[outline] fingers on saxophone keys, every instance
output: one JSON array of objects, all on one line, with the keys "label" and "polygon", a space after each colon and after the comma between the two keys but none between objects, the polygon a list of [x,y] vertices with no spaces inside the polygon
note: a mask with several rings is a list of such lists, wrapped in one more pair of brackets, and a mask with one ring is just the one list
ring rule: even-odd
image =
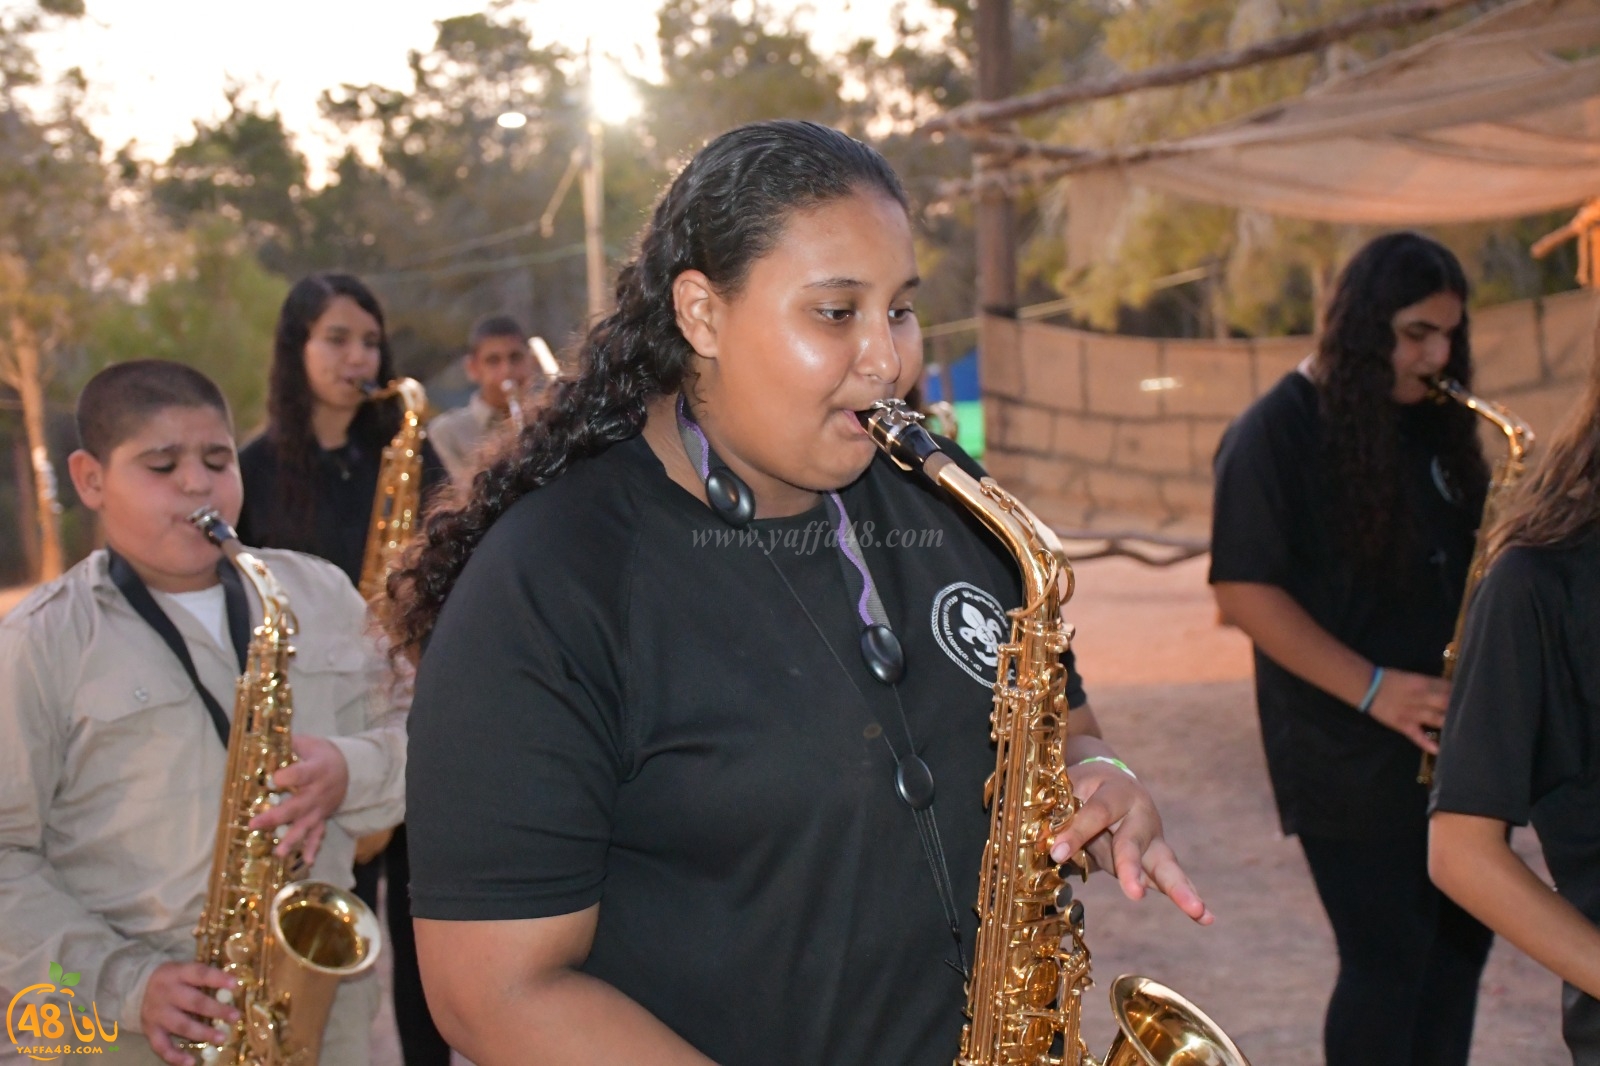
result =
[{"label": "fingers on saxophone keys", "polygon": [[172,1035],[160,1029],[153,1029],[146,1036],[152,1048],[162,1060],[174,1066],[192,1066],[192,1059],[187,1052],[179,1049],[172,1042]]},{"label": "fingers on saxophone keys", "polygon": [[1107,829],[1113,820],[1107,807],[1091,799],[1083,804],[1063,831],[1056,836],[1050,855],[1057,863],[1065,863],[1071,857],[1084,849],[1088,843]]},{"label": "fingers on saxophone keys", "polygon": [[[290,794],[282,791],[270,791],[265,796],[265,807],[252,817],[249,824],[252,829],[269,829],[287,822],[293,816],[281,809],[286,801],[290,799]],[[273,786],[269,777],[269,788]]]},{"label": "fingers on saxophone keys", "polygon": [[311,828],[311,823],[307,820],[302,819],[276,828],[275,833],[275,839],[279,842],[273,852],[280,856],[287,856],[299,849],[302,841],[306,839]]},{"label": "fingers on saxophone keys", "polygon": [[[190,989],[179,1000],[175,1000],[176,1005],[188,1014],[198,1016],[202,1019],[217,1019],[223,1022],[236,1021],[239,1017],[239,1011],[231,1005],[231,993],[229,1002],[221,1000],[219,995],[227,989],[220,990],[216,996],[197,989]],[[210,1039],[203,1035],[194,1038],[199,1039]]]}]

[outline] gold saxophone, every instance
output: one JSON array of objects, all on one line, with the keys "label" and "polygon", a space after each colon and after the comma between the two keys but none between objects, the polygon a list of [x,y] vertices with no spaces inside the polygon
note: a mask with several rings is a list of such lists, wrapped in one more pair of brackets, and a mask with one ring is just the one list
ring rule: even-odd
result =
[{"label": "gold saxophone", "polygon": [[408,377],[397,379],[385,386],[363,385],[363,391],[370,402],[399,396],[403,407],[401,428],[383,451],[358,586],[363,599],[370,604],[385,594],[387,575],[396,563],[410,537],[420,509],[423,453],[422,448],[426,435],[421,419],[427,404],[426,392],[420,382]]},{"label": "gold saxophone", "polygon": [[196,961],[229,972],[238,982],[237,991],[219,990],[216,998],[234,1005],[242,1017],[231,1026],[219,1022],[216,1041],[187,1045],[204,1066],[315,1066],[338,982],[371,966],[382,946],[376,915],[352,893],[327,883],[293,879],[304,865],[300,855],[275,856],[276,834],[249,828],[249,820],[279,801],[272,775],[294,762],[291,746],[292,701],[287,672],[297,623],[284,591],[259,559],[244,549],[227,523],[213,509],[201,508],[188,519],[224,551],[260,599],[263,614],[252,635],[246,669],[237,684],[222,803],[206,902],[196,932]]},{"label": "gold saxophone", "polygon": [[[918,471],[948,491],[1002,541],[1021,567],[1025,603],[1011,612],[1011,639],[1000,648],[991,725],[997,766],[984,791],[991,821],[981,869],[976,909],[979,919],[973,967],[967,986],[967,1016],[955,1066],[1094,1066],[1081,1034],[1081,999],[1092,983],[1081,902],[1059,905],[1070,893],[1061,869],[1049,856],[1050,842],[1080,808],[1063,760],[1068,710],[1062,659],[1073,633],[1061,618],[1061,604],[1072,595],[1073,576],[1055,533],[991,479],[975,480],[943,452],[919,424],[922,416],[895,400],[877,402],[863,420],[875,443],[903,470]],[[1100,1066],[1249,1066],[1248,1061],[1220,1028],[1182,996],[1149,979],[1127,974],[1114,982],[1109,992],[1119,1031]],[[1086,871],[1088,858],[1080,853],[1073,862]]]},{"label": "gold saxophone", "polygon": [[[398,562],[411,534],[420,510],[423,454],[422,447],[427,434],[421,419],[428,403],[424,386],[413,378],[401,377],[384,386],[365,382],[361,387],[368,401],[379,401],[399,396],[403,409],[401,426],[382,454],[358,586],[361,597],[370,607],[387,595],[387,576]],[[385,851],[394,834],[393,827],[362,835],[356,840],[354,860],[358,866],[369,862]]]},{"label": "gold saxophone", "polygon": [[[1535,437],[1530,427],[1502,405],[1474,395],[1453,379],[1437,376],[1430,381],[1433,396],[1440,402],[1448,400],[1459,403],[1497,428],[1504,435],[1507,449],[1506,454],[1493,468],[1452,638],[1443,654],[1442,678],[1448,682],[1452,679],[1458,665],[1460,644],[1467,610],[1473,594],[1486,569],[1485,552],[1488,534],[1497,521],[1499,508],[1506,491],[1517,483],[1525,471],[1527,455],[1535,442]],[[1416,780],[1423,785],[1432,785],[1436,756],[1424,751]],[[1437,731],[1430,730],[1429,735],[1437,739]]]}]

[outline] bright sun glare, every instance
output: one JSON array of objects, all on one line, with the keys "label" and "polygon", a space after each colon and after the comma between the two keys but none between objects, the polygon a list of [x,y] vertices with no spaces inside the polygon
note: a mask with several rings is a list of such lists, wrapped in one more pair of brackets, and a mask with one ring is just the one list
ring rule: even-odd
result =
[{"label": "bright sun glare", "polygon": [[620,125],[635,117],[640,111],[641,102],[634,86],[617,61],[609,56],[600,56],[594,62],[591,74],[590,99],[594,113],[602,122],[612,125]]},{"label": "bright sun glare", "polygon": [[[317,102],[324,91],[344,83],[374,83],[402,90],[410,85],[409,51],[431,48],[439,19],[466,9],[498,6],[447,0],[389,0],[383,19],[373,20],[366,4],[329,4],[324,0],[278,0],[275,18],[251,24],[250,32],[241,32],[240,15],[219,18],[214,0],[91,0],[89,17],[67,22],[36,41],[48,80],[78,66],[89,80],[87,118],[111,151],[136,138],[139,156],[159,158],[194,136],[194,121],[214,123],[227,113],[225,90],[230,84],[243,86],[245,99],[279,112],[314,160],[335,156],[349,144],[347,135],[321,118]],[[525,19],[538,46],[557,44],[580,57],[586,40],[592,43],[595,66],[594,108],[603,121],[622,124],[639,113],[639,96],[623,72],[649,81],[660,78],[656,16],[664,0],[510,0],[506,13]],[[860,35],[888,39],[892,13],[901,2],[912,16],[932,11],[930,0],[803,0],[774,8],[798,12],[821,52],[847,47]],[[513,130],[529,116],[506,116],[500,123]],[[187,58],[181,65],[163,61],[175,47]],[[150,18],[151,8],[160,7],[162,18]]]}]

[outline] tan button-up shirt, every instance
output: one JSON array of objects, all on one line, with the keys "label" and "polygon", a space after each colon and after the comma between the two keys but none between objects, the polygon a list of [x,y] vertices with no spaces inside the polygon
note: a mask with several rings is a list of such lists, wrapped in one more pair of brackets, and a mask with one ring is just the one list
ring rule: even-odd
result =
[{"label": "tan button-up shirt", "polygon": [[[79,974],[78,1003],[93,998],[103,1019],[116,1019],[124,1030],[140,1031],[139,1012],[149,975],[162,962],[193,959],[220,811],[226,752],[197,692],[174,654],[111,583],[106,552],[98,550],[59,579],[39,588],[0,621],[0,995],[6,1003],[19,990],[47,979],[51,961]],[[345,887],[352,885],[353,837],[399,823],[404,813],[405,726],[385,658],[367,633],[366,608],[342,572],[320,559],[285,551],[253,549],[284,587],[300,625],[290,669],[294,732],[331,737],[349,764],[348,792],[339,813],[330,822],[310,876]],[[200,677],[219,704],[232,714],[238,658],[186,610],[174,607],[166,611],[187,644]],[[259,618],[259,604],[250,590],[252,618]]]},{"label": "tan button-up shirt", "polygon": [[496,410],[475,391],[466,405],[443,412],[427,424],[428,438],[447,469],[452,481],[458,484],[468,484],[478,468],[477,452],[491,436],[491,428],[505,416]]}]

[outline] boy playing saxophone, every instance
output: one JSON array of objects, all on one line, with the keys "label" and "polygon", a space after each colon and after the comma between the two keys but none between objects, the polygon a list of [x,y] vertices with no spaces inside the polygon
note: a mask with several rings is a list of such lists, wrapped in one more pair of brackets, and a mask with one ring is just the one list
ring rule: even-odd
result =
[{"label": "boy playing saxophone", "polygon": [[[85,387],[76,412],[82,447],[68,461],[74,485],[83,503],[100,516],[106,544],[58,580],[38,588],[0,623],[0,915],[0,994],[6,999],[60,971],[78,975],[75,1000],[121,1031],[120,1061],[184,1066],[193,1059],[174,1042],[213,1039],[212,1025],[238,1016],[213,994],[233,982],[224,972],[195,963],[193,933],[206,893],[227,753],[223,740],[251,621],[261,613],[220,552],[186,518],[203,505],[236,522],[242,493],[228,407],[213,383],[195,370],[175,363],[136,360],[103,370]],[[288,676],[294,695],[294,765],[275,775],[284,800],[250,824],[280,831],[279,853],[301,850],[313,877],[348,888],[354,836],[391,825],[403,817],[404,718],[385,701],[384,658],[364,639],[365,607],[342,573],[323,561],[285,550],[256,552],[286,590],[302,627]],[[323,1041],[321,1061],[328,1066],[364,1066],[378,982],[370,972],[341,986]],[[9,1042],[0,1046],[0,1062],[19,1052]]]}]

